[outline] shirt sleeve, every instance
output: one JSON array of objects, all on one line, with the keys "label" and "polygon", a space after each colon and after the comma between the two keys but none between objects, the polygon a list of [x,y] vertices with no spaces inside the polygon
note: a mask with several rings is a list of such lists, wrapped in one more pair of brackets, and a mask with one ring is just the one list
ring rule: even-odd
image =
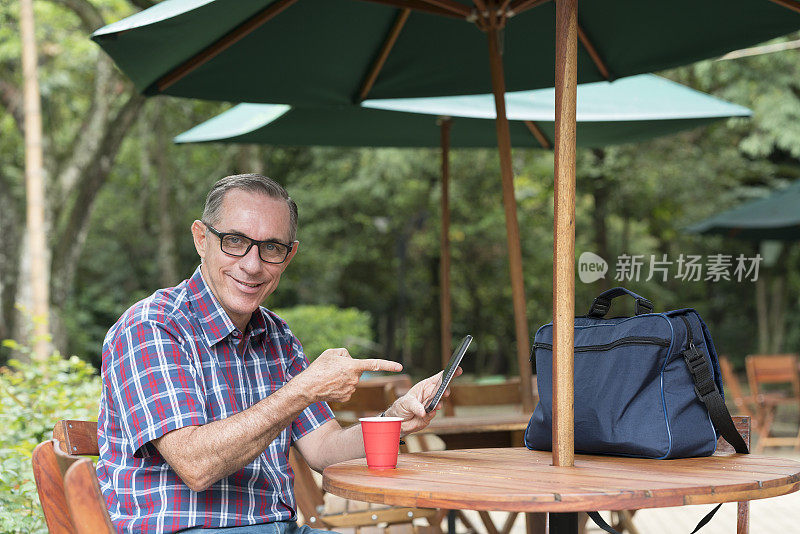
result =
[{"label": "shirt sleeve", "polygon": [[[296,441],[335,417],[327,402],[315,402],[310,405],[292,422],[291,429],[291,433],[292,441]],[[288,379],[290,379],[309,366],[309,362],[304,353],[302,346],[295,336],[291,334],[291,354],[287,365]]]},{"label": "shirt sleeve", "polygon": [[130,326],[122,330],[111,347],[110,389],[117,407],[129,451],[136,457],[149,457],[156,451],[150,442],[173,430],[192,425],[206,424],[205,406],[202,382],[189,356],[180,343],[177,336],[164,325],[151,321],[143,321]]}]

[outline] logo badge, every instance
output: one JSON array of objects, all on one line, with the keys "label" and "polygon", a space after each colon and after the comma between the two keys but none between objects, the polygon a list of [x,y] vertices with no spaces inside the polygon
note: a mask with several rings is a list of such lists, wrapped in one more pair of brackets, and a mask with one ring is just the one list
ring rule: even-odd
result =
[{"label": "logo badge", "polygon": [[605,277],[605,275],[608,271],[608,264],[603,258],[591,252],[582,252],[579,258],[578,265],[578,274],[582,283],[591,283]]}]

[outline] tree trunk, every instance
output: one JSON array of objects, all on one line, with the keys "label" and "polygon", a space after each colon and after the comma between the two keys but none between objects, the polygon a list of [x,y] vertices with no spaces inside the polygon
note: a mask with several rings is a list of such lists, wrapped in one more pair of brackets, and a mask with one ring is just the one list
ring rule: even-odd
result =
[{"label": "tree trunk", "polygon": [[154,143],[148,151],[154,156],[158,188],[158,217],[159,227],[158,254],[159,276],[162,287],[170,287],[176,285],[180,280],[177,252],[174,216],[175,211],[174,200],[174,195],[172,183],[174,175],[171,171],[168,155],[168,151],[171,144],[166,124],[158,118],[163,116],[160,111],[163,106],[163,102],[157,99],[154,103],[156,120],[154,125],[156,134],[153,138]]},{"label": "tree trunk", "polygon": [[26,194],[26,228],[23,253],[27,256],[26,264],[29,268],[29,276],[21,285],[30,287],[30,312],[33,318],[33,357],[38,360],[44,360],[50,352],[49,317],[49,279],[48,258],[46,242],[44,178],[42,138],[41,101],[38,80],[38,63],[35,37],[33,4],[32,0],[20,0],[20,27],[21,35],[24,106],[25,172]]},{"label": "tree trunk", "polygon": [[[613,265],[608,242],[608,223],[609,185],[607,177],[604,174],[591,179],[591,190],[594,202],[594,208],[592,214],[594,233],[595,249],[597,254],[606,261]],[[601,292],[611,288],[613,273],[607,273],[605,277],[598,280]],[[598,166],[602,165],[605,159],[605,152],[601,149],[595,149],[592,151],[597,161]]]},{"label": "tree trunk", "polygon": [[14,309],[19,270],[20,241],[17,237],[25,230],[20,221],[21,217],[20,200],[13,195],[11,186],[4,176],[0,175],[0,206],[4,206],[0,211],[0,226],[3,230],[0,234],[0,340],[13,337],[16,313]]},{"label": "tree trunk", "polygon": [[785,306],[786,278],[783,273],[776,273],[772,281],[772,287],[770,303],[770,341],[769,345],[770,353],[775,354],[783,353],[783,342],[785,335]]}]

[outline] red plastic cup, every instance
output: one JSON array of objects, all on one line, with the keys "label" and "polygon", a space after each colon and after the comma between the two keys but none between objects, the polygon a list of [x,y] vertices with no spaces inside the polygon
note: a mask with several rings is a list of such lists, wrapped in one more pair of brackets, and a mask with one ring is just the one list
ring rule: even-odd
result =
[{"label": "red plastic cup", "polygon": [[368,469],[392,469],[396,467],[398,454],[402,419],[397,417],[365,417],[359,419],[361,425]]}]

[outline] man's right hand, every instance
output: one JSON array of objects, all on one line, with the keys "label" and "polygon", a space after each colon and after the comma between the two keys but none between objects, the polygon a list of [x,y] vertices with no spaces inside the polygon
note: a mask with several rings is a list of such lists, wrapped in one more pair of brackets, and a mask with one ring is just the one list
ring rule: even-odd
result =
[{"label": "man's right hand", "polygon": [[380,359],[355,359],[351,357],[347,349],[340,348],[326,350],[318,357],[303,371],[292,380],[300,389],[313,402],[323,401],[328,402],[332,401],[343,402],[350,399],[363,372],[368,371],[376,372],[380,371],[397,372],[402,371],[402,365],[396,362]]}]

